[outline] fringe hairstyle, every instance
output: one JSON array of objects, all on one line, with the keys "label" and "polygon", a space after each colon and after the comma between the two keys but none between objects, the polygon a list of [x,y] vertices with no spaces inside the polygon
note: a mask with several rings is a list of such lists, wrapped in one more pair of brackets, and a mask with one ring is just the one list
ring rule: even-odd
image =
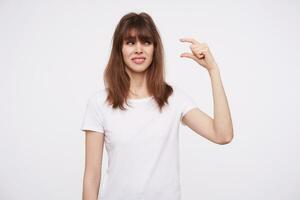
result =
[{"label": "fringe hairstyle", "polygon": [[127,99],[130,87],[130,78],[125,69],[126,64],[123,59],[122,50],[123,41],[131,37],[131,32],[134,31],[138,34],[136,36],[141,42],[149,41],[153,43],[154,45],[153,59],[151,65],[146,70],[147,89],[154,98],[161,112],[164,105],[168,103],[168,98],[173,92],[173,88],[165,82],[164,55],[164,51],[161,39],[158,31],[151,17],[147,13],[143,12],[139,14],[131,12],[122,17],[117,25],[113,36],[112,47],[109,60],[104,73],[104,84],[108,94],[106,100],[114,108],[118,107],[122,110],[126,110],[124,104],[125,102],[128,106]]}]

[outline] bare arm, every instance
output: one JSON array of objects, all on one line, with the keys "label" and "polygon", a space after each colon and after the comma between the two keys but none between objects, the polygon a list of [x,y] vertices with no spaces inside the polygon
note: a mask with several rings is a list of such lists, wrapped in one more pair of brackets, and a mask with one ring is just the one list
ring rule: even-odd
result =
[{"label": "bare arm", "polygon": [[212,83],[214,104],[214,118],[210,117],[210,116],[203,112],[198,108],[193,109],[184,116],[182,120],[186,125],[200,135],[215,143],[220,144],[227,144],[231,142],[233,138],[233,127],[229,108],[227,100],[226,95],[223,88],[220,75],[218,69],[216,68],[209,71],[210,73]]},{"label": "bare arm", "polygon": [[85,200],[97,200],[98,198],[98,194],[100,185],[101,175],[102,160],[103,154],[104,134],[92,131],[86,131],[85,144],[85,168],[83,182],[83,188],[82,199]]},{"label": "bare arm", "polygon": [[208,70],[211,80],[212,88],[213,92],[214,110],[214,118],[209,116],[198,108],[190,110],[183,118],[183,122],[189,127],[197,133],[218,144],[226,144],[230,142],[233,138],[233,128],[232,121],[228,104],[225,92],[223,86],[218,66],[213,57],[207,44],[205,43],[199,42],[192,38],[183,38],[179,41],[191,43],[190,48],[193,53],[188,53],[188,52],[181,54],[181,57],[185,57],[190,58],[194,60],[203,67]]},{"label": "bare arm", "polygon": [[220,138],[221,141],[225,141],[225,144],[230,142],[233,138],[233,128],[231,116],[226,95],[222,83],[220,74],[219,69],[217,66],[210,70],[208,70],[211,78],[212,89],[213,93],[214,109],[214,115],[213,126],[218,138]]}]

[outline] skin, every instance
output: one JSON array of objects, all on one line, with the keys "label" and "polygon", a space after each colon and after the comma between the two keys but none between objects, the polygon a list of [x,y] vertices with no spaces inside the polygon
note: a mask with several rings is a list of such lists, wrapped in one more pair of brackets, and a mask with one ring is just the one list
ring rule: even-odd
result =
[{"label": "skin", "polygon": [[233,127],[229,108],[226,96],[221,79],[219,68],[206,42],[205,43],[199,42],[192,38],[181,38],[180,41],[190,43],[190,48],[192,53],[188,52],[182,53],[180,57],[192,59],[201,66],[205,68],[208,72],[211,79],[212,88],[213,92],[214,114],[214,118],[212,118],[198,108],[192,109],[184,116],[182,121],[190,128],[198,134],[217,144],[227,144],[231,142],[233,138]]},{"label": "skin", "polygon": [[[217,144],[229,144],[233,138],[233,129],[232,122],[227,100],[220,76],[219,68],[212,55],[207,44],[199,42],[192,38],[183,38],[179,41],[190,43],[191,52],[186,52],[179,55],[183,58],[187,58],[192,59],[201,66],[205,68],[210,75],[213,93],[214,113],[214,118],[211,117],[198,108],[195,108],[186,113],[182,120],[186,125],[198,134]],[[149,96],[146,85],[146,72],[152,61],[153,53],[154,49],[152,44],[142,43],[138,41],[135,43],[123,43],[122,54],[123,52],[123,58],[126,64],[126,70],[131,78],[130,93],[129,98],[143,98]],[[104,143],[104,134],[100,134],[92,131],[86,131],[85,152],[85,167],[82,200],[97,200],[101,177],[102,160]],[[145,56],[147,61],[140,65],[133,63],[131,59],[134,56]]]},{"label": "skin", "polygon": [[85,168],[83,180],[83,188],[82,199],[85,200],[97,200],[100,184],[102,168],[103,146],[104,148],[104,134],[100,134],[96,132],[90,131],[86,131],[85,144]]},{"label": "skin", "polygon": [[[130,42],[124,41],[123,44],[122,51],[123,59],[126,65],[125,71],[126,70],[131,79],[130,91],[128,99],[129,98],[131,99],[136,98],[142,98],[150,96],[149,92],[147,91],[146,84],[146,78],[147,68],[151,65],[153,57],[154,47],[153,43],[146,42],[142,42],[138,40],[135,42]],[[141,56],[146,57],[146,60],[141,64],[137,64],[132,61],[132,58],[136,56]]]}]

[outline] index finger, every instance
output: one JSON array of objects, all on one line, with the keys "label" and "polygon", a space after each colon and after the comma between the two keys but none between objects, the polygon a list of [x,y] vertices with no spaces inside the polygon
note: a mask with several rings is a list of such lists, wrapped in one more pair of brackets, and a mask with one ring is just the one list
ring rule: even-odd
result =
[{"label": "index finger", "polygon": [[189,42],[193,44],[198,44],[199,42],[192,38],[181,38],[180,41],[183,42]]}]

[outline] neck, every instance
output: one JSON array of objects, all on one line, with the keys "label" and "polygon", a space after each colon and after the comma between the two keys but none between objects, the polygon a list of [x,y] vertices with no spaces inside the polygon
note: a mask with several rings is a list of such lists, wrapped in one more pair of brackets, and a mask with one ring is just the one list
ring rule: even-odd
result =
[{"label": "neck", "polygon": [[127,98],[141,98],[150,96],[147,88],[147,84],[146,73],[128,73],[130,77],[130,86],[129,97]]}]

